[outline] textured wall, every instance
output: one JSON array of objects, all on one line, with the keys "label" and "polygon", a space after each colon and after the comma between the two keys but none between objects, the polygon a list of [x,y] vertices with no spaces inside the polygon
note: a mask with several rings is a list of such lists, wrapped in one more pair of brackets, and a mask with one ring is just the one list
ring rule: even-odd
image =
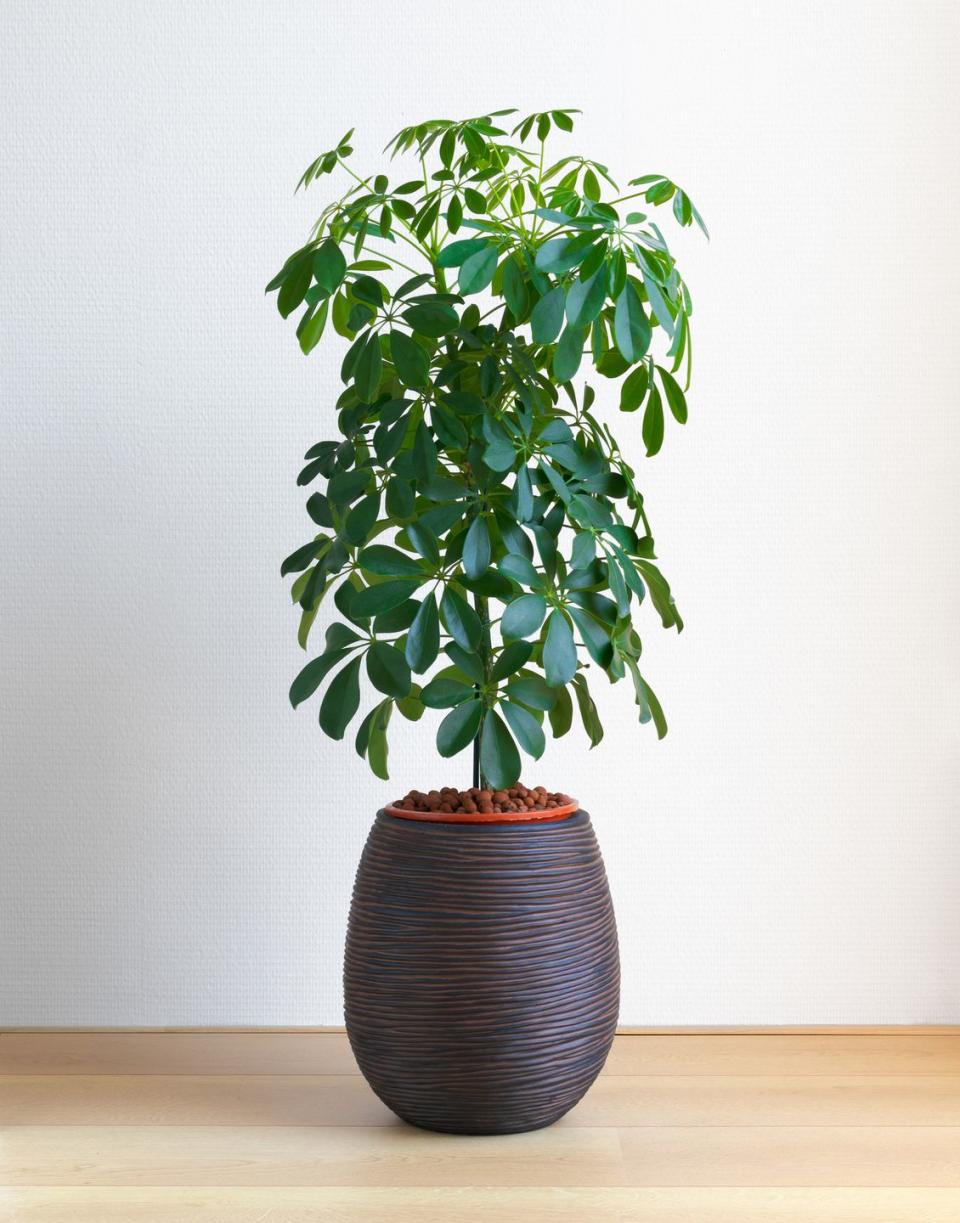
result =
[{"label": "textured wall", "polygon": [[[5,0],[2,12],[0,534],[0,1024],[313,1024],[339,1021],[342,936],[354,866],[377,802],[410,786],[466,776],[467,764],[439,764],[428,731],[395,721],[389,786],[318,734],[314,708],[291,712],[285,690],[302,661],[278,560],[304,538],[303,496],[294,483],[300,453],[329,431],[341,355],[336,344],[305,359],[261,290],[283,254],[303,237],[330,183],[294,199],[291,187],[312,156],[356,123],[359,160],[371,164],[398,125],[437,113],[572,104],[586,113],[572,143],[628,175],[662,170],[687,185],[715,233],[710,245],[688,230],[676,242],[698,305],[691,424],[641,469],[661,555],[689,627],[679,639],[646,617],[647,667],[672,722],[666,742],[637,726],[625,687],[601,692],[608,737],[593,753],[573,734],[527,775],[578,795],[594,815],[618,908],[624,966],[623,1021],[638,1024],[960,1021],[958,523],[960,248],[957,232],[960,23],[953,3],[698,3],[679,6],[494,0],[478,9],[418,0],[343,8],[315,1],[72,4]],[[608,416],[639,460],[640,420]]]}]

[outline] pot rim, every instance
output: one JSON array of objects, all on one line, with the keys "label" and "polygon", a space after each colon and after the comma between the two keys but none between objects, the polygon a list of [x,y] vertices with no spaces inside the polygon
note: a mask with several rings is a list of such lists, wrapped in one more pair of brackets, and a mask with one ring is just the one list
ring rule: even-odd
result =
[{"label": "pot rim", "polygon": [[574,800],[568,804],[550,809],[528,810],[521,812],[482,813],[456,812],[427,812],[406,810],[387,805],[382,810],[384,814],[397,818],[415,821],[441,823],[482,825],[495,824],[549,822],[566,818],[576,813],[579,809],[579,803]]}]

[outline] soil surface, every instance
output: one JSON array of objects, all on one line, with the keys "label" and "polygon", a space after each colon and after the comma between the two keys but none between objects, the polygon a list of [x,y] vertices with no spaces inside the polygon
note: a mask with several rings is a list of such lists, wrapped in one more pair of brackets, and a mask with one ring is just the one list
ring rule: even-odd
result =
[{"label": "soil surface", "polygon": [[530,788],[518,783],[515,787],[504,790],[470,788],[466,790],[447,787],[427,792],[412,790],[391,805],[396,809],[423,812],[456,813],[516,813],[532,810],[542,811],[569,805],[573,800],[566,794],[548,791],[542,786]]}]

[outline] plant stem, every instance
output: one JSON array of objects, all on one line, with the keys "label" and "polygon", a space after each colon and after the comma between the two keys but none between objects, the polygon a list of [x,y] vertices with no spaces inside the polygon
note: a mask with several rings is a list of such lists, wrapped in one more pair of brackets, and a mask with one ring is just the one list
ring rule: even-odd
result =
[{"label": "plant stem", "polygon": [[487,597],[474,594],[474,606],[481,623],[481,638],[478,648],[478,653],[483,670],[484,685],[477,684],[477,694],[483,705],[483,714],[480,727],[474,741],[473,750],[473,788],[488,789],[488,782],[482,771],[480,763],[480,746],[483,724],[489,707],[483,690],[489,682],[490,673],[492,668],[492,650]]}]

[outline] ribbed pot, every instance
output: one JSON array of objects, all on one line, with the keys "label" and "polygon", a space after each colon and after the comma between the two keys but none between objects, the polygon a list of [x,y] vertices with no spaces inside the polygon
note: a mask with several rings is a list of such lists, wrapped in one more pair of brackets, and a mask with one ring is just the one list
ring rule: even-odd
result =
[{"label": "ribbed pot", "polygon": [[344,971],[346,1027],[359,1067],[378,1097],[401,1118],[425,1129],[474,1134],[514,1133],[544,1127],[559,1119],[582,1097],[601,1070],[614,1036],[619,1000],[619,964],[615,921],[603,863],[588,813],[581,810],[556,822],[450,823],[405,819],[379,812],[360,860],[349,920]]}]

